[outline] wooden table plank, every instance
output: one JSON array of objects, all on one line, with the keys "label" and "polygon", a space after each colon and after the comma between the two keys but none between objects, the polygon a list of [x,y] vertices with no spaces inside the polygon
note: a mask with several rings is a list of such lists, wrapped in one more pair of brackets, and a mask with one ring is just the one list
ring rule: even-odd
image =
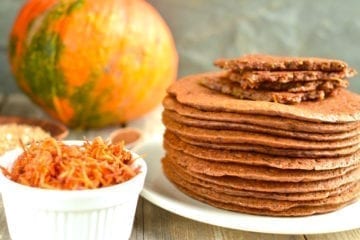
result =
[{"label": "wooden table plank", "polygon": [[10,240],[10,237],[8,232],[6,220],[4,211],[2,201],[1,194],[0,197],[0,240]]},{"label": "wooden table plank", "polygon": [[132,233],[130,237],[130,240],[143,240],[144,238],[144,224],[143,205],[143,201],[144,201],[142,197],[139,197],[137,208],[135,216],[133,228]]},{"label": "wooden table plank", "polygon": [[[360,240],[360,229],[356,229],[356,230],[347,231],[329,234],[323,234],[307,235],[306,238],[308,240],[351,240]],[[353,219],[349,219],[349,221],[359,221],[358,216],[354,216],[354,218]]]},{"label": "wooden table plank", "polygon": [[212,239],[216,240],[227,239],[227,240],[244,239],[279,240],[302,240],[305,238],[300,235],[280,235],[256,233],[229,229],[215,226],[191,220],[169,212],[158,207],[146,200],[143,200],[144,216],[144,240],[171,239]]}]

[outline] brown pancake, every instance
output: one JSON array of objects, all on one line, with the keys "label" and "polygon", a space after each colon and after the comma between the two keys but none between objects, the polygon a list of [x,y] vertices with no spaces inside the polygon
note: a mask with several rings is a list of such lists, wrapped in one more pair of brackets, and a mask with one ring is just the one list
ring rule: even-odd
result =
[{"label": "brown pancake", "polygon": [[338,123],[317,123],[281,117],[269,116],[254,114],[244,114],[225,112],[221,112],[205,111],[192,107],[181,104],[170,96],[166,96],[163,101],[164,108],[175,112],[183,116],[191,117],[197,119],[222,122],[226,124],[237,123],[267,127],[271,126],[272,128],[298,132],[323,133],[338,133],[349,132],[354,130],[359,131],[360,127],[360,122]]},{"label": "brown pancake", "polygon": [[177,171],[172,171],[171,169],[167,171],[167,175],[173,175],[183,179],[192,184],[198,185],[206,188],[221,194],[222,193],[237,196],[241,196],[257,198],[271,199],[276,200],[299,201],[316,200],[325,198],[337,195],[354,187],[354,184],[360,184],[360,183],[351,183],[345,184],[337,188],[326,191],[303,192],[301,193],[276,193],[256,191],[242,190],[226,187],[212,183],[196,178],[192,177],[191,175],[184,171],[177,169]]},{"label": "brown pancake", "polygon": [[344,139],[353,137],[359,135],[360,131],[360,127],[352,131],[336,133],[326,134],[328,133],[313,133],[305,132],[289,131],[275,128],[271,127],[265,127],[251,124],[247,124],[232,122],[226,122],[211,120],[207,120],[199,119],[181,115],[174,111],[165,109],[162,116],[170,118],[180,124],[202,128],[212,129],[219,130],[236,130],[253,132],[260,133],[264,133],[276,136],[286,137],[299,139],[319,141],[330,141]]},{"label": "brown pancake", "polygon": [[172,149],[183,152],[185,154],[204,159],[226,163],[238,163],[273,167],[283,169],[318,170],[328,170],[342,167],[346,167],[360,163],[360,151],[350,155],[336,158],[300,158],[280,156],[274,156],[266,154],[245,151],[227,150],[222,150],[206,148],[206,149],[193,145],[184,142],[173,134],[167,131],[164,135],[164,146],[165,150]]},{"label": "brown pancake", "polygon": [[331,80],[343,82],[342,79],[346,79],[354,76],[356,73],[353,69],[349,69],[349,71],[333,72],[311,71],[246,71],[239,73],[240,72],[228,71],[227,74],[228,78],[234,81],[248,83],[243,87],[248,88],[258,88],[261,84],[266,83],[296,83],[307,84],[304,82],[309,82],[321,80]]},{"label": "brown pancake", "polygon": [[[333,90],[337,88],[347,88],[349,84],[348,80],[340,79],[335,80],[317,80],[305,82],[299,82],[279,83],[267,82],[256,85],[245,81],[239,82],[235,81],[236,83],[240,84],[241,88],[246,89],[256,89],[274,91],[286,91],[290,93],[298,93],[315,91],[324,90],[325,92]],[[233,81],[230,77],[229,80]]]},{"label": "brown pancake", "polygon": [[[360,195],[360,184],[355,184],[350,188],[341,193],[341,195],[335,195],[325,198],[313,200],[299,200],[295,201],[281,200],[262,198],[257,198],[251,197],[226,194],[217,192],[202,186],[202,185],[193,184],[189,182],[177,174],[174,174],[172,180],[183,187],[193,190],[204,197],[208,197],[214,200],[219,201],[226,203],[238,204],[246,207],[266,209],[274,211],[282,211],[291,208],[299,206],[316,206],[328,204],[338,204],[352,200]],[[171,176],[168,173],[167,176]]]},{"label": "brown pancake", "polygon": [[348,65],[343,61],[339,60],[322,58],[312,57],[301,57],[279,56],[273,56],[261,54],[248,54],[237,58],[223,59],[218,59],[213,63],[217,66],[223,69],[239,71],[250,70],[274,71],[289,70],[293,70],[300,71],[298,70],[313,71],[336,72],[344,71],[348,69]]},{"label": "brown pancake", "polygon": [[215,207],[220,208],[227,210],[244,213],[257,215],[268,216],[305,216],[323,213],[331,212],[342,208],[356,201],[357,199],[341,204],[328,205],[316,206],[307,206],[295,207],[287,210],[281,211],[272,211],[265,209],[261,209],[251,208],[229,203],[225,203],[217,201],[198,195],[195,191],[184,188],[174,183],[179,190],[195,199]]},{"label": "brown pancake", "polygon": [[172,173],[176,173],[173,168],[165,162],[163,165],[164,171],[169,180],[173,182],[178,187],[180,187],[180,190],[187,189],[186,193],[189,194],[189,191],[193,193],[189,196],[199,196],[202,198],[212,201],[220,202],[225,204],[229,204],[237,206],[255,209],[259,209],[266,210],[279,213],[288,210],[300,207],[304,208],[308,207],[314,208],[322,206],[335,205],[340,205],[348,203],[354,201],[359,195],[359,184],[356,184],[351,188],[347,190],[340,195],[330,196],[330,197],[321,199],[304,201],[293,201],[281,200],[265,199],[230,195],[213,191],[199,185],[192,184],[181,178],[177,175]]},{"label": "brown pancake", "polygon": [[297,157],[309,157],[313,158],[324,157],[335,157],[346,156],[355,152],[359,151],[360,145],[356,145],[337,149],[323,149],[309,150],[287,149],[283,148],[267,147],[259,145],[247,144],[225,144],[204,142],[190,138],[182,137],[183,136],[178,136],[181,140],[189,144],[205,148],[213,149],[226,150],[230,150],[245,151],[268,154],[276,156]]},{"label": "brown pancake", "polygon": [[203,79],[200,82],[203,86],[219,93],[225,94],[233,97],[239,99],[258,101],[274,102],[278,103],[287,104],[297,104],[301,102],[308,101],[319,101],[330,95],[336,89],[317,89],[310,91],[300,92],[280,91],[264,89],[244,89],[240,83],[230,80],[221,76],[208,76]]},{"label": "brown pancake", "polygon": [[196,108],[201,110],[219,112],[227,112],[265,115],[283,117],[294,119],[298,119],[317,122],[334,122],[332,123],[360,121],[360,96],[343,89],[339,89],[336,94],[318,102],[304,102],[294,105],[287,105],[271,102],[245,100],[241,100],[222,94],[215,92],[200,85],[199,82],[207,76],[218,76],[220,73],[204,73],[183,78],[173,83],[168,89],[169,94],[182,104]]},{"label": "brown pancake", "polygon": [[358,183],[355,187],[344,192],[339,195],[332,196],[327,198],[315,200],[299,201],[276,200],[270,199],[263,199],[248,197],[228,195],[229,194],[218,193],[205,188],[198,185],[191,184],[185,181],[176,182],[183,187],[190,189],[196,192],[200,195],[204,197],[209,198],[216,201],[238,205],[253,208],[265,209],[273,211],[282,211],[287,210],[291,208],[302,206],[312,206],[310,207],[332,204],[341,204],[356,199],[360,194],[359,192],[360,188]]},{"label": "brown pancake", "polygon": [[343,168],[328,170],[313,170],[281,169],[261,166],[257,166],[235,163],[226,163],[206,160],[189,155],[170,148],[166,148],[167,152],[166,157],[171,158],[173,162],[183,167],[188,171],[192,172],[216,177],[227,176],[233,176],[245,179],[249,179],[265,181],[292,182],[303,182],[324,180],[341,176],[358,167],[360,165],[355,165]]},{"label": "brown pancake", "polygon": [[184,171],[193,177],[204,181],[222,186],[228,188],[232,188],[242,190],[257,191],[275,193],[300,193],[304,192],[325,191],[331,190],[339,187],[345,184],[359,181],[360,177],[360,168],[357,168],[339,177],[324,180],[308,182],[287,182],[265,181],[245,179],[237,177],[231,176],[227,176],[215,177],[203,174],[196,173],[189,171],[185,168],[177,164],[173,163],[171,158],[166,157],[162,159],[163,165],[169,164],[173,170],[177,172]]},{"label": "brown pancake", "polygon": [[289,138],[276,137],[269,135],[257,133],[252,133],[244,131],[218,130],[214,130],[201,128],[191,127],[179,124],[167,117],[163,117],[163,122],[167,129],[173,132],[178,136],[184,137],[198,141],[220,144],[229,144],[233,143],[240,144],[251,144],[278,148],[311,150],[334,149],[348,147],[358,145],[360,140],[358,136],[342,140],[325,142],[313,141],[307,141]]}]

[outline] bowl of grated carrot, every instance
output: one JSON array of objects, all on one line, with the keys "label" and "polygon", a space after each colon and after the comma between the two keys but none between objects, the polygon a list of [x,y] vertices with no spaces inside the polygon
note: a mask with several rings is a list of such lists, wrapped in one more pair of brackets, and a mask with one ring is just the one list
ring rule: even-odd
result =
[{"label": "bowl of grated carrot", "polygon": [[92,140],[76,141],[59,141],[53,138],[49,138],[24,146],[20,149],[11,150],[0,157],[0,186],[9,232],[12,239],[60,239],[73,240],[90,239],[128,239],[131,233],[139,194],[143,187],[147,170],[146,162],[137,154],[125,148],[122,143],[114,144],[108,143],[98,136]]}]

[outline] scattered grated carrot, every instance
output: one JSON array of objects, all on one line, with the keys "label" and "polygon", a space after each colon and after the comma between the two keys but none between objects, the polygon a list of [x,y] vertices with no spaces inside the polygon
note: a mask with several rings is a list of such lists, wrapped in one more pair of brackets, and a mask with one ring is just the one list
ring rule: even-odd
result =
[{"label": "scattered grated carrot", "polygon": [[123,143],[113,144],[109,144],[104,142],[101,137],[96,137],[92,142],[86,141],[82,146],[68,145],[54,139],[50,138],[23,146],[24,152],[18,157],[10,171],[2,167],[2,171],[7,177],[16,182],[29,186],[50,189],[76,190],[87,189],[94,189],[109,186],[127,181],[139,173],[140,169],[131,167],[134,160],[130,152],[125,150]]}]

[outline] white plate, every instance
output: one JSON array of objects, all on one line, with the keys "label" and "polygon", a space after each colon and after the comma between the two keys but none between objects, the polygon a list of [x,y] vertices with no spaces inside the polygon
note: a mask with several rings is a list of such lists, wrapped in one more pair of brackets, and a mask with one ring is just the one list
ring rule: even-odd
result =
[{"label": "white plate", "polygon": [[360,221],[356,220],[360,214],[360,201],[337,211],[330,213],[304,217],[273,217],[259,216],[239,213],[218,209],[193,199],[184,194],[171,184],[163,174],[161,166],[161,159],[164,154],[162,146],[161,140],[145,142],[134,150],[139,154],[145,156],[144,158],[148,165],[148,173],[143,190],[141,195],[148,200],[158,206],[169,211],[187,218],[206,223],[223,227],[256,232],[280,234],[315,234],[336,232],[360,228]]}]

